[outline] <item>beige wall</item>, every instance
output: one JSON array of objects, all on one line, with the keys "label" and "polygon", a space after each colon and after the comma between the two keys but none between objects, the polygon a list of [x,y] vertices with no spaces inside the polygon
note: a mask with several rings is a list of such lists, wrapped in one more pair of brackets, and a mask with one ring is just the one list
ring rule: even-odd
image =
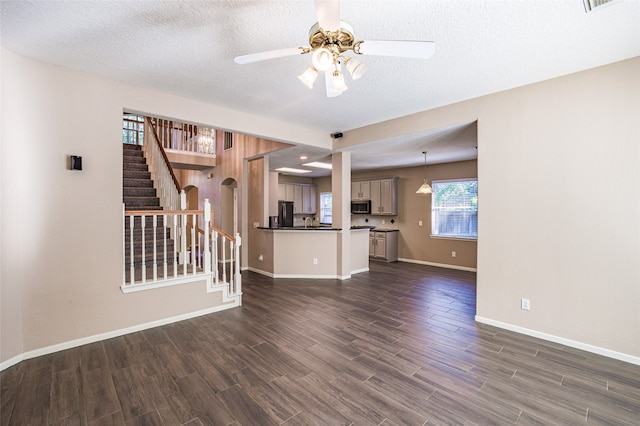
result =
[{"label": "beige wall", "polygon": [[[635,196],[640,180],[640,58],[626,61],[347,132],[337,143],[346,145],[460,123],[478,121],[478,172],[480,199],[478,258],[478,318],[500,325],[562,339],[616,355],[626,355],[634,362],[640,361],[640,222],[640,203]],[[124,295],[119,288],[122,278],[121,159],[120,128],[122,109],[146,112],[282,141],[329,146],[328,136],[299,127],[116,82],[23,58],[1,49],[2,83],[1,258],[0,364],[46,347],[220,305],[219,294],[205,295],[203,283]],[[83,172],[66,170],[67,155],[83,155]],[[519,310],[521,297],[531,298],[531,312]]]},{"label": "beige wall", "polygon": [[[626,61],[413,115],[345,133],[339,143],[346,145],[458,123],[478,121],[479,220],[477,314],[479,320],[640,363],[640,220],[640,203],[637,198],[640,171],[640,57]],[[520,310],[520,298],[530,298],[531,311]]]},{"label": "beige wall", "polygon": [[[1,222],[2,244],[0,299],[0,367],[16,362],[24,355],[30,356],[64,344],[221,306],[220,293],[205,294],[204,282],[124,295],[120,289],[122,278],[122,167],[121,122],[123,109],[200,123],[231,130],[242,129],[245,133],[269,135],[276,140],[302,141],[323,146],[330,144],[330,136],[298,127],[294,124],[271,121],[199,102],[126,85],[91,75],[27,59],[1,48],[2,100],[2,213]],[[67,171],[67,157],[72,154],[82,156],[84,171]],[[215,192],[200,182],[188,181],[200,188],[200,198],[215,198]]]}]

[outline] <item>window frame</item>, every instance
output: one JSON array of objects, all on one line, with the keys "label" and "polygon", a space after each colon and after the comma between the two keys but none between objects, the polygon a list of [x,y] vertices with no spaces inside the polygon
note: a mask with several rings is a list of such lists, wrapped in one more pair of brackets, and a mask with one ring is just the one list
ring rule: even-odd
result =
[{"label": "window frame", "polygon": [[476,200],[475,215],[476,213],[475,235],[451,234],[438,234],[434,233],[436,216],[435,212],[436,208],[435,204],[436,198],[436,188],[438,184],[442,184],[464,182],[475,182],[477,189],[478,177],[471,177],[469,178],[461,178],[451,179],[433,180],[431,184],[433,191],[431,199],[431,222],[430,237],[434,239],[459,240],[468,241],[477,241],[478,235],[477,219],[478,211],[478,192],[476,189]]},{"label": "window frame", "polygon": [[[319,211],[320,209],[319,220],[320,224],[326,225],[330,225],[332,224],[332,192],[320,192],[319,195]],[[328,194],[331,198],[331,208],[329,208],[329,214],[331,218],[331,222],[327,222],[323,221],[324,217],[325,217],[323,205],[323,195],[325,196]]]},{"label": "window frame", "polygon": [[[136,114],[124,112],[123,115],[123,133],[122,142],[131,145],[144,145],[144,116]],[[134,136],[130,139],[124,136],[126,132]],[[126,125],[128,124],[136,128],[127,128]],[[128,141],[133,139],[133,142]]]}]

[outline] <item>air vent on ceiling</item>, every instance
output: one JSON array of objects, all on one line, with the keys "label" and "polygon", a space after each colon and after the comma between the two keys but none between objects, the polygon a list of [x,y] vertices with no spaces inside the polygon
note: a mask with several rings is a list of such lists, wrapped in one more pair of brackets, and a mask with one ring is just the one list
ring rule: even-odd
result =
[{"label": "air vent on ceiling", "polygon": [[595,10],[604,6],[607,6],[617,2],[620,0],[583,0],[585,8],[585,10],[587,13]]}]

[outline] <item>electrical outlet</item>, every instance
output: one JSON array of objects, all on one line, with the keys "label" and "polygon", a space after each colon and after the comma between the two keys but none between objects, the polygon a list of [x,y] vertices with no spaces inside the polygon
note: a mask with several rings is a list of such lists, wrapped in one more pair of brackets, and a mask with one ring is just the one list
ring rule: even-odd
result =
[{"label": "electrical outlet", "polygon": [[383,218],[381,221],[382,224],[385,224],[385,220]]},{"label": "electrical outlet", "polygon": [[452,251],[451,254],[451,256],[455,258],[457,254],[456,251]]},{"label": "electrical outlet", "polygon": [[317,258],[313,258],[313,264],[316,265],[318,264],[318,260]]},{"label": "electrical outlet", "polygon": [[521,309],[524,310],[530,310],[530,300],[525,298],[522,298],[521,301]]},{"label": "electrical outlet", "polygon": [[258,223],[260,222],[253,222],[253,228],[258,228],[260,224]]},{"label": "electrical outlet", "polygon": [[418,223],[418,224],[420,227],[423,226],[423,223],[421,219]]}]

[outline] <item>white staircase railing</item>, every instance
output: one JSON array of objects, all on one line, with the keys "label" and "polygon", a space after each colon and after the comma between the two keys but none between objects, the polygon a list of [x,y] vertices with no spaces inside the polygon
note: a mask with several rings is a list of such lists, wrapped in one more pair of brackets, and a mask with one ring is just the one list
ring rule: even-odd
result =
[{"label": "white staircase railing", "polygon": [[180,194],[181,188],[170,166],[170,164],[161,146],[150,118],[145,118],[144,144],[142,146],[145,156],[148,165],[161,206],[165,209],[172,210],[176,210],[180,209]]},{"label": "white staircase railing", "polygon": [[157,139],[165,150],[182,151],[198,154],[215,155],[215,132],[211,128],[154,117],[150,118],[155,126]]},{"label": "white staircase railing", "polygon": [[[240,252],[241,240],[239,235],[233,237],[213,225],[210,201],[205,198],[203,210],[169,210],[123,211],[123,280],[122,289],[124,293],[203,280],[207,283],[207,291],[222,290],[225,295],[225,299],[236,298],[240,304],[242,289],[240,269]],[[190,224],[203,223],[205,229],[200,229]]]}]

